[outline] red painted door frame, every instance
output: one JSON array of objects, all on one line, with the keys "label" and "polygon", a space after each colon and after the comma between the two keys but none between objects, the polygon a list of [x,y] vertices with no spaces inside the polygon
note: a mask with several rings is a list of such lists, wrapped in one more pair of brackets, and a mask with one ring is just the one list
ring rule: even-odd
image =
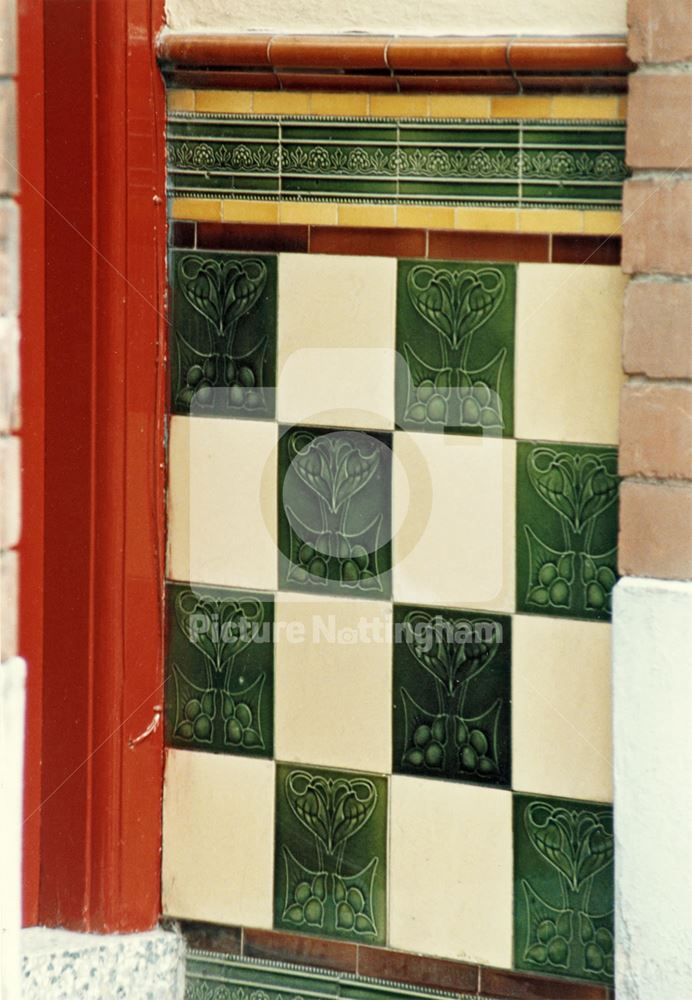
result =
[{"label": "red painted door frame", "polygon": [[151,928],[160,914],[160,824],[162,769],[162,602],[164,567],[164,432],[165,288],[164,95],[155,60],[155,34],[162,22],[162,0],[21,0],[19,102],[22,233],[22,299],[24,455],[24,539],[21,553],[20,644],[29,665],[29,714],[27,735],[25,921],[85,930],[124,931]]}]

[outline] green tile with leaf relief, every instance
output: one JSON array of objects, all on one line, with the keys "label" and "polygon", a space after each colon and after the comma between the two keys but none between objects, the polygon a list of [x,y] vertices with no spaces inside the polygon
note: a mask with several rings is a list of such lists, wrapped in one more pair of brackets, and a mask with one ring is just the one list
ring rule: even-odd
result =
[{"label": "green tile with leaf relief", "polygon": [[610,616],[612,590],[617,578],[617,534],[618,500],[617,449],[608,447],[568,444],[518,442],[517,450],[517,611],[606,621]]},{"label": "green tile with leaf relief", "polygon": [[392,467],[391,434],[294,426],[282,429],[279,447],[279,581],[282,588],[358,597],[387,598],[390,592],[391,544],[391,483]]},{"label": "green tile with leaf relief", "polygon": [[395,605],[393,647],[394,671],[393,696],[393,770],[399,773],[509,787],[510,780],[511,618],[439,608]]},{"label": "green tile with leaf relief", "polygon": [[276,785],[275,881],[274,926],[280,929],[359,942],[384,944],[386,936],[387,804],[387,782],[385,777],[368,773],[311,768],[278,763]]},{"label": "green tile with leaf relief", "polygon": [[396,400],[397,425],[405,429],[443,433],[482,434],[512,436],[514,395],[514,343],[516,267],[511,265],[446,261],[401,260],[398,266],[396,333],[397,359]]},{"label": "green tile with leaf relief", "polygon": [[612,808],[598,803],[516,794],[514,798],[514,854],[515,966],[519,969],[608,983],[612,982],[614,966],[613,943],[613,871],[614,841]]},{"label": "green tile with leaf relief", "polygon": [[173,747],[222,753],[271,757],[273,752],[273,638],[274,602],[269,595],[194,584],[167,584],[166,685],[165,689],[166,743]]},{"label": "green tile with leaf relief", "polygon": [[277,261],[274,255],[184,251],[173,251],[171,258],[172,309],[171,314],[171,407],[173,413],[186,415],[270,419],[275,412],[277,299]]}]

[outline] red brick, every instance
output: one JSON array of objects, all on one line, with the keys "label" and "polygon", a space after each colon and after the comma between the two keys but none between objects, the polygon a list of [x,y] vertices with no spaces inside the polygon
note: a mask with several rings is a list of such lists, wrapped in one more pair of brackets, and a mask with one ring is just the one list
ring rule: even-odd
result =
[{"label": "red brick", "polygon": [[629,281],[625,295],[623,353],[623,369],[629,374],[642,374],[655,378],[692,378],[692,283],[654,280],[650,281]]},{"label": "red brick", "polygon": [[621,475],[662,479],[673,478],[692,479],[692,386],[674,386],[660,383],[629,383],[623,387],[621,396],[619,466]]},{"label": "red brick", "polygon": [[619,569],[621,574],[666,579],[692,579],[692,486],[626,481],[621,485],[620,498]]},{"label": "red brick", "polygon": [[627,163],[636,168],[671,168],[692,167],[692,73],[640,74],[630,76],[627,135]]},{"label": "red brick", "polygon": [[684,275],[692,275],[692,181],[663,178],[659,180],[632,180],[625,183],[623,211],[623,270],[628,273],[654,273]]},{"label": "red brick", "polygon": [[479,972],[477,965],[438,959],[387,949],[360,946],[358,958],[358,971],[359,975],[396,981],[430,989],[437,989],[476,994]]},{"label": "red brick", "polygon": [[692,59],[692,0],[629,0],[628,8],[629,40],[629,55],[634,62],[658,62],[665,63]]}]

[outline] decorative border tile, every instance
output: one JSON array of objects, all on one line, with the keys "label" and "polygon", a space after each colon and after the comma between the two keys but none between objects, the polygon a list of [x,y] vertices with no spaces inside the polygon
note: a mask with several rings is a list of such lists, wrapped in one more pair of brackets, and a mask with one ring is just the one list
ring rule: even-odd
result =
[{"label": "decorative border tile", "polygon": [[277,297],[277,261],[275,256],[189,251],[171,252],[172,311],[171,332],[171,409],[173,413],[263,419],[273,418],[275,412]]},{"label": "decorative border tile", "polygon": [[371,944],[383,944],[386,939],[387,829],[387,779],[380,775],[277,763],[276,777],[275,887],[275,927],[302,933],[322,935]]},{"label": "decorative border tile", "polygon": [[476,615],[450,609],[394,605],[393,772],[510,787],[511,618],[507,616]]},{"label": "decorative border tile", "polygon": [[617,448],[560,443],[517,442],[517,601],[517,611],[599,620],[609,620],[612,589],[617,581],[617,523],[619,478],[617,474]]},{"label": "decorative border tile", "polygon": [[170,747],[268,757],[273,756],[273,644],[274,598],[268,595],[188,584],[168,584],[167,588],[166,741]]},{"label": "decorative border tile", "polygon": [[614,838],[612,826],[612,807],[596,803],[514,794],[515,928],[515,967],[606,983],[613,981],[613,868]]},{"label": "decorative border tile", "polygon": [[432,264],[427,261],[400,260],[398,266],[396,331],[396,344],[401,360],[397,370],[396,405],[398,426],[411,430],[443,433],[498,434],[511,437],[513,432],[514,384],[514,342],[516,270],[513,265],[494,265],[449,261]]},{"label": "decorative border tile", "polygon": [[286,589],[386,599],[391,591],[391,481],[392,461],[391,434],[339,429],[327,429],[296,426],[282,429],[279,447],[279,586]]},{"label": "decorative border tile", "polygon": [[245,199],[288,202],[360,203],[445,206],[542,207],[613,209],[621,205],[622,185],[627,173],[624,156],[624,121],[561,121],[553,119],[456,119],[344,117],[201,113],[170,110],[168,130],[168,173],[170,193],[176,197]]}]

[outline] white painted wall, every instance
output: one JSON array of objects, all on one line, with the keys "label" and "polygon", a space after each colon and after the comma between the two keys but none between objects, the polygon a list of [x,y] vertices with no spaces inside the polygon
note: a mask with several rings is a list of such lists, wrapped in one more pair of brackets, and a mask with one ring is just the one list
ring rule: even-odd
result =
[{"label": "white painted wall", "polygon": [[425,35],[541,34],[552,35],[626,34],[626,0],[331,0],[185,0],[166,0],[168,26],[175,31],[187,32],[208,31],[232,33],[250,31],[263,31],[296,33],[377,32],[392,34]]},{"label": "white painted wall", "polygon": [[614,737],[616,913],[616,989],[619,1000],[690,1000],[692,991],[692,583],[623,578],[616,587],[613,620],[614,668]]}]

